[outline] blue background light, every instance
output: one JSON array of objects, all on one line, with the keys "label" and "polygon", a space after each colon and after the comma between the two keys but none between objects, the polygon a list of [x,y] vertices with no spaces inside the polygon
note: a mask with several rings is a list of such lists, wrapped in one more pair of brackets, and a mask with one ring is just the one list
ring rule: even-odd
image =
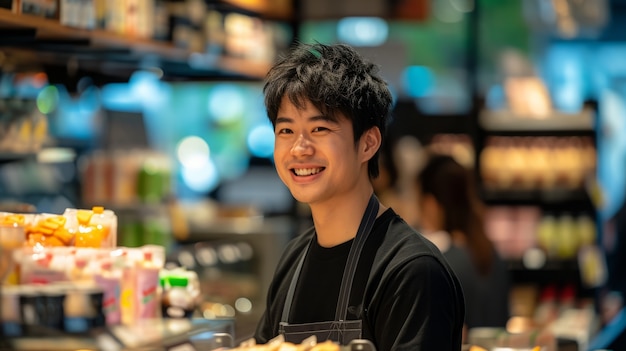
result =
[{"label": "blue background light", "polygon": [[386,21],[380,18],[374,17],[347,17],[340,20],[337,25],[337,36],[340,41],[356,46],[379,46],[386,42],[388,35],[389,29]]}]

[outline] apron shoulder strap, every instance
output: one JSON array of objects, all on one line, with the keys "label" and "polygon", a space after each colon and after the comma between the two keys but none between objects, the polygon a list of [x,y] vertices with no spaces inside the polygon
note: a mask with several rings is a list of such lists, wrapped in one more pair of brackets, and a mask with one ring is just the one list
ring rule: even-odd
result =
[{"label": "apron shoulder strap", "polygon": [[[345,321],[348,311],[348,305],[356,268],[361,252],[374,224],[379,208],[379,201],[373,193],[369,200],[365,213],[362,218],[361,222],[354,241],[351,247],[344,271],[341,284],[338,303],[336,308],[335,321]],[[281,317],[281,323],[287,323],[289,316],[298,280],[305,260],[312,242],[309,242],[302,254],[290,283]],[[315,241],[315,236],[311,239]]]}]

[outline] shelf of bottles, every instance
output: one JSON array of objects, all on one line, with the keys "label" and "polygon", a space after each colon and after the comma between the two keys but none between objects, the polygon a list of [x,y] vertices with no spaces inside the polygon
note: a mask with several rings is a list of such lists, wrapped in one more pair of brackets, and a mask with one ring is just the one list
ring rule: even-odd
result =
[{"label": "shelf of bottles", "polygon": [[112,60],[111,56],[104,55],[108,49],[135,58],[153,57],[158,62],[162,60],[186,63],[193,69],[242,75],[253,78],[263,78],[281,47],[286,47],[291,39],[289,26],[277,20],[268,20],[255,13],[234,7],[225,8],[211,7],[203,0],[192,0],[171,2],[154,0],[142,1],[32,1],[22,0],[19,5],[13,4],[12,9],[0,8],[0,24],[14,35],[19,35],[19,40],[4,42],[2,46],[29,50],[50,51],[60,58],[68,52],[68,45],[75,49],[80,46],[82,55],[89,55],[90,50],[101,59]]}]

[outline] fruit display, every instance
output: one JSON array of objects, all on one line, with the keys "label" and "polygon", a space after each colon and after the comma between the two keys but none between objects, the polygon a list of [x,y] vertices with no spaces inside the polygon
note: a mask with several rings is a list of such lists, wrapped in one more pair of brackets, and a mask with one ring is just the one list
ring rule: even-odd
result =
[{"label": "fruit display", "polygon": [[116,243],[116,239],[111,237],[112,233],[116,233],[117,220],[114,213],[99,206],[94,206],[92,210],[80,209],[66,209],[64,216],[73,221],[72,226],[75,230],[75,235],[74,246],[79,247],[114,247]]},{"label": "fruit display", "polygon": [[6,226],[23,228],[25,238],[24,245],[32,247],[60,247],[67,246],[96,248],[107,247],[116,247],[117,217],[113,211],[106,210],[102,207],[94,207],[90,210],[84,209],[68,209],[61,215],[44,213],[38,214],[28,214],[0,213],[0,226]]},{"label": "fruit display", "polygon": [[25,215],[21,214],[3,213],[5,214],[0,215],[0,225],[22,226],[25,224],[26,218],[25,220]]},{"label": "fruit display", "polygon": [[6,249],[13,249],[22,246],[25,240],[25,235],[24,235],[26,219],[25,215],[6,213],[0,213],[0,247]]}]

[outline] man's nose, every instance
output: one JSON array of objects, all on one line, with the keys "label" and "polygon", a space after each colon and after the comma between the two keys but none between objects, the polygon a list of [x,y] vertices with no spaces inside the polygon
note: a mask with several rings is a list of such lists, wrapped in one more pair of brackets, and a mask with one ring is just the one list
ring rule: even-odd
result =
[{"label": "man's nose", "polygon": [[301,134],[296,138],[292,147],[291,152],[292,154],[297,156],[302,155],[306,155],[311,154],[313,150],[311,141],[305,136],[305,135]]}]

